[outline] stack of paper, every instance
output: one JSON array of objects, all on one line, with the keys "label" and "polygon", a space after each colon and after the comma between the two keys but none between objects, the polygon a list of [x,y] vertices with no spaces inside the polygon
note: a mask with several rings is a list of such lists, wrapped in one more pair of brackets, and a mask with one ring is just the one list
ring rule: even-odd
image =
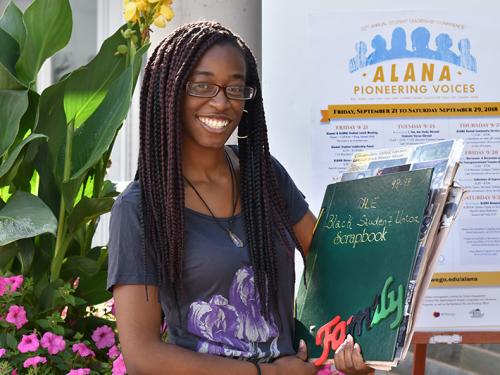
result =
[{"label": "stack of paper", "polygon": [[360,343],[364,357],[368,364],[377,369],[388,370],[404,358],[411,341],[416,313],[431,279],[435,262],[464,197],[464,190],[453,183],[463,148],[462,140],[447,140],[438,142],[403,148],[365,151],[354,155],[348,170],[338,182],[327,187],[307,261],[304,284],[300,286],[296,304],[297,314],[296,337],[306,339],[310,354],[316,364],[326,363],[334,357],[334,353],[349,333]]}]

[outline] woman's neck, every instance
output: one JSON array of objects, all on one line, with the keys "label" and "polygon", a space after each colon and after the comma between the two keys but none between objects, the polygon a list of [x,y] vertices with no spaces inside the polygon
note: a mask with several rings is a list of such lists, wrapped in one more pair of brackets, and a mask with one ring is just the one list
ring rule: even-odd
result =
[{"label": "woman's neck", "polygon": [[192,181],[203,182],[209,182],[218,179],[223,176],[226,177],[228,170],[224,147],[217,149],[197,147],[185,147],[188,145],[183,145],[182,154],[182,163],[183,173],[185,177]]}]

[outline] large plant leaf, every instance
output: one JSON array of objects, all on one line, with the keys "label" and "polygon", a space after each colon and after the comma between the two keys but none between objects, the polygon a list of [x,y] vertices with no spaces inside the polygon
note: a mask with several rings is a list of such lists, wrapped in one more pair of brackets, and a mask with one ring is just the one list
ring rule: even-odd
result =
[{"label": "large plant leaf", "polygon": [[[71,179],[77,178],[84,173],[98,161],[111,145],[116,133],[120,128],[129,110],[132,95],[134,75],[134,65],[131,65],[111,87],[108,94],[102,104],[97,110],[75,133],[73,145]],[[136,56],[139,62],[142,56],[137,54]],[[145,48],[142,53],[146,52]]]},{"label": "large plant leaf", "polygon": [[24,147],[29,143],[34,140],[38,139],[47,138],[44,134],[38,134],[34,133],[26,138],[11,151],[4,163],[0,164],[0,179],[8,172],[18,157]]},{"label": "large plant leaf", "polygon": [[56,234],[57,226],[57,221],[51,210],[37,197],[21,191],[17,191],[0,211],[0,246],[2,246],[19,239],[32,237],[44,233],[49,233]]},{"label": "large plant leaf", "polygon": [[16,138],[16,142],[18,142],[25,138],[28,133],[34,133],[38,119],[38,110],[40,95],[36,92],[32,90],[28,90],[28,108],[21,119],[19,126],[18,134]]},{"label": "large plant leaf", "polygon": [[[58,160],[60,151],[64,156],[64,150],[66,139],[66,132],[67,128],[62,99],[63,98],[65,85],[69,76],[56,84],[51,86],[44,90],[40,98],[39,107],[39,116],[36,131],[44,134],[48,136],[49,140],[47,144],[47,155],[44,155],[46,166],[55,172],[57,159]],[[62,174],[60,180],[62,183]]]},{"label": "large plant leaf", "polygon": [[68,218],[68,228],[69,232],[73,232],[79,225],[83,223],[91,220],[101,215],[110,211],[112,206],[113,206],[114,200],[113,198],[93,198],[83,197],[79,202],[74,208],[72,212]]},{"label": "large plant leaf", "polygon": [[29,271],[33,262],[34,257],[35,253],[35,249],[32,238],[23,239],[18,241],[19,249],[17,256],[21,265],[21,270],[22,274],[27,274]]},{"label": "large plant leaf", "polygon": [[123,55],[115,55],[117,46],[126,42],[119,29],[117,32],[105,41],[95,58],[87,65],[72,74],[71,78],[66,85],[64,96],[64,108],[66,116],[66,122],[74,121],[75,128],[77,128],[87,120],[92,115],[102,102],[106,96],[111,86],[122,73],[126,67],[126,57]]},{"label": "large plant leaf", "polygon": [[74,277],[72,278],[81,277],[90,277],[96,274],[100,269],[99,264],[94,260],[84,256],[69,256],[63,264],[63,268],[62,272],[69,277]]},{"label": "large plant leaf", "polygon": [[25,42],[22,48],[19,59],[16,65],[18,76],[22,81],[29,84],[35,81],[37,73],[45,60],[66,45],[70,39],[72,28],[72,17],[71,8],[68,0],[35,0],[24,13],[23,17],[23,21],[26,28],[26,35]]},{"label": "large plant leaf", "polygon": [[[127,114],[130,105],[132,93],[132,66],[130,66],[112,86],[108,94],[102,104],[94,114],[89,118],[85,124],[75,131],[73,144],[72,157],[71,179],[77,178],[96,163],[97,163],[104,153],[109,147]],[[61,167],[63,164],[61,160],[57,165]]]},{"label": "large plant leaf", "polygon": [[0,62],[11,74],[15,76],[15,66],[17,61],[19,57],[20,51],[19,46],[15,39],[7,33],[7,32],[0,28],[0,41],[1,49],[0,58]]},{"label": "large plant leaf", "polygon": [[15,39],[2,29],[0,27],[0,44],[1,48],[0,57],[0,89],[21,89],[24,87],[16,77],[15,65],[19,57],[20,49],[19,51],[19,46]]},{"label": "large plant leaf", "polygon": [[4,246],[0,246],[0,270],[4,270],[6,267],[11,261],[18,253],[19,249],[17,245],[17,243],[13,242],[8,244]]},{"label": "large plant leaf", "polygon": [[5,31],[16,40],[17,44],[21,47],[24,45],[24,41],[26,36],[26,31],[23,22],[22,18],[23,16],[21,11],[12,0],[6,8],[4,13],[0,21],[0,29],[3,29]]},{"label": "large plant leaf", "polygon": [[2,157],[15,139],[19,129],[19,124],[22,117],[28,107],[28,96],[27,91],[7,90],[0,90],[0,157]]},{"label": "large plant leaf", "polygon": [[112,296],[112,294],[106,290],[107,270],[101,270],[96,274],[90,277],[86,277],[82,275],[80,279],[79,286],[77,290],[78,295],[82,298],[86,300],[89,305],[93,305],[102,303],[108,301]]}]

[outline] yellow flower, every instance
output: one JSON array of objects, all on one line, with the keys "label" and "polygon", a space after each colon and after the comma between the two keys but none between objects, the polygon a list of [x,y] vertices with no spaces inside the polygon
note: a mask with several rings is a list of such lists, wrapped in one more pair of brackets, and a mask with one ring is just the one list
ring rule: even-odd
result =
[{"label": "yellow flower", "polygon": [[149,3],[156,3],[161,0],[148,0]]},{"label": "yellow flower", "polygon": [[144,11],[148,9],[149,6],[146,0],[138,0],[137,3],[137,7],[139,10],[144,12]]},{"label": "yellow flower", "polygon": [[174,13],[171,7],[167,5],[162,5],[160,9],[160,13],[168,22],[172,20],[175,14]]},{"label": "yellow flower", "polygon": [[125,5],[125,20],[128,22],[135,22],[137,19],[137,4],[133,1],[129,2]]},{"label": "yellow flower", "polygon": [[172,5],[172,0],[163,0],[163,4],[168,5]]},{"label": "yellow flower", "polygon": [[[165,17],[162,15],[158,15],[154,20],[154,25],[160,28],[164,28],[166,25]],[[148,0],[150,1],[152,0]]]}]

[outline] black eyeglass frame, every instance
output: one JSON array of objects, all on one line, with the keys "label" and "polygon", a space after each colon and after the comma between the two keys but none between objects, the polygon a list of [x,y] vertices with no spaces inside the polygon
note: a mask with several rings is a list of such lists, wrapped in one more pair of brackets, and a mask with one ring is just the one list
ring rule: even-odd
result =
[{"label": "black eyeglass frame", "polygon": [[[212,83],[200,82],[186,82],[186,91],[190,96],[204,98],[212,98],[218,95],[221,89],[223,89],[227,99],[233,100],[237,100],[244,101],[253,99],[255,97],[257,90],[254,86],[241,86],[235,85],[223,86],[216,84]],[[202,84],[212,86],[217,88],[213,94],[209,95],[203,95],[195,94],[190,91],[190,85]],[[251,89],[251,96],[247,98],[239,98],[232,96],[228,93],[227,89],[232,87],[243,87],[246,89]]]}]

